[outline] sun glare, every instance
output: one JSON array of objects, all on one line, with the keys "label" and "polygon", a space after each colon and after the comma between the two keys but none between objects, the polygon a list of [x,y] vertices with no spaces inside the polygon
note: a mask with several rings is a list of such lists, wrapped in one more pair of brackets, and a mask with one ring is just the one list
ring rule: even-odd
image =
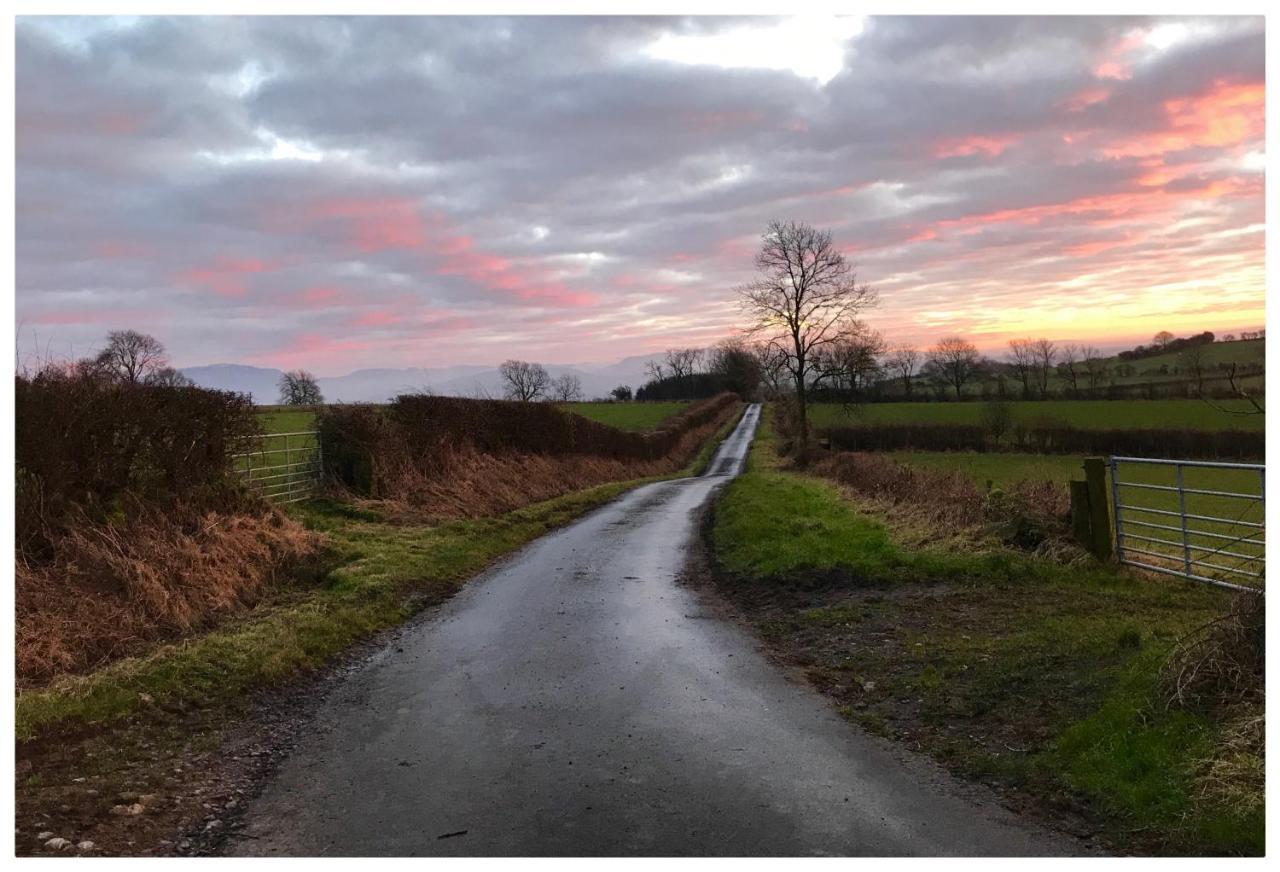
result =
[{"label": "sun glare", "polygon": [[825,85],[843,69],[846,42],[863,31],[864,22],[861,17],[843,16],[838,17],[803,17],[785,20],[763,20],[759,23],[736,27],[709,34],[666,34],[646,49],[647,56],[655,59],[693,65],[708,65],[730,68],[786,70]]}]

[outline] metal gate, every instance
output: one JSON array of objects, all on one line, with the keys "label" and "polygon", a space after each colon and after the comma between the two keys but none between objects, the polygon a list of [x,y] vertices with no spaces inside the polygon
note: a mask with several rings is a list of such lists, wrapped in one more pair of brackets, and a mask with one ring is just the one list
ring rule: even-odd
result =
[{"label": "metal gate", "polygon": [[1117,558],[1124,564],[1236,590],[1262,590],[1265,576],[1265,465],[1259,464],[1224,463],[1125,457],[1109,458]]},{"label": "metal gate", "polygon": [[281,503],[297,502],[313,496],[320,482],[322,456],[317,430],[254,436],[247,451],[233,455],[233,468],[247,483],[261,491],[264,496]]}]

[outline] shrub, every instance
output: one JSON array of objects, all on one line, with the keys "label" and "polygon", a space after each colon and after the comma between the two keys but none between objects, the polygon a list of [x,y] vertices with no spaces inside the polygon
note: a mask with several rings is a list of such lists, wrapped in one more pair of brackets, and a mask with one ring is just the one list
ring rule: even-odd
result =
[{"label": "shrub", "polygon": [[120,513],[124,499],[155,505],[178,502],[210,508],[243,506],[248,498],[231,471],[231,456],[244,438],[259,432],[259,421],[248,396],[199,388],[117,383],[84,375],[48,369],[31,378],[17,377],[15,395],[15,457],[17,468],[18,545],[31,557],[46,550],[69,513],[99,521]]}]

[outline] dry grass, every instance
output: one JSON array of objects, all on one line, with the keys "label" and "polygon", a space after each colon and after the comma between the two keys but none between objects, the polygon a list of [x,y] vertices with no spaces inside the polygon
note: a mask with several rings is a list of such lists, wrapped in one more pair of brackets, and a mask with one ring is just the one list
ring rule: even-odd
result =
[{"label": "dry grass", "polygon": [[1212,807],[1226,807],[1241,816],[1263,813],[1265,803],[1265,715],[1262,706],[1239,706],[1221,729],[1212,754],[1202,762],[1198,779],[1198,800]]},{"label": "dry grass", "polygon": [[402,521],[425,522],[490,517],[575,491],[609,482],[667,474],[682,468],[738,408],[727,405],[715,419],[683,432],[672,451],[660,458],[651,460],[610,458],[590,455],[552,455],[521,452],[487,453],[465,444],[448,448],[444,460],[425,468],[409,455],[400,458],[380,457],[378,476],[384,496],[378,502],[384,515]]},{"label": "dry grass", "polygon": [[1265,691],[1265,596],[1260,593],[1242,593],[1235,596],[1229,609],[1221,616],[1199,628],[1180,641],[1166,664],[1164,679],[1170,704],[1204,713],[1214,713],[1246,706],[1262,707]]},{"label": "dry grass", "polygon": [[93,522],[86,518],[64,527],[56,540],[56,553],[50,560],[34,563],[19,556],[16,569],[16,669],[19,686],[30,687],[63,673],[82,672],[135,651],[147,643],[186,632],[207,624],[214,616],[253,601],[283,573],[319,549],[319,538],[273,509],[263,508],[235,515],[196,510],[164,512],[139,509],[125,521]]},{"label": "dry grass", "polygon": [[837,482],[844,490],[873,503],[875,510],[901,532],[915,531],[916,544],[942,539],[969,550],[993,543],[1012,546],[1061,562],[1075,562],[1084,552],[1069,539],[1069,498],[1061,484],[1047,481],[1018,481],[1005,488],[981,492],[969,477],[960,472],[927,469],[899,463],[888,457],[877,453],[839,452],[812,465],[811,472]]},{"label": "dry grass", "polygon": [[1162,677],[1169,705],[1212,717],[1220,726],[1216,732],[1211,751],[1197,766],[1198,801],[1209,806],[1229,809],[1235,816],[1262,814],[1265,801],[1265,596],[1260,593],[1238,593],[1227,612],[1183,638],[1168,658]]}]

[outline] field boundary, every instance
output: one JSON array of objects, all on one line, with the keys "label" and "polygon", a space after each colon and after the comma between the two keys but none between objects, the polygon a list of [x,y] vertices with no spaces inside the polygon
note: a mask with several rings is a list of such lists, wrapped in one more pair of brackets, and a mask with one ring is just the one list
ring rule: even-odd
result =
[{"label": "field boundary", "polygon": [[318,430],[265,434],[248,438],[243,447],[257,446],[232,455],[233,469],[243,481],[269,499],[282,504],[297,502],[314,496],[322,481],[323,455]]},{"label": "field boundary", "polygon": [[[1265,569],[1265,465],[1113,456],[1108,458],[1117,561],[1121,564],[1241,592],[1259,592]],[[1229,470],[1258,474],[1257,494],[1187,485],[1185,478],[1186,469]],[[1122,479],[1124,466],[1143,464],[1173,469],[1173,485]],[[1243,502],[1246,510],[1234,518],[1207,514],[1213,508],[1188,507],[1188,498],[1213,497]],[[1125,502],[1125,489],[1177,495],[1177,511],[1134,502]],[[1258,580],[1258,586],[1236,583],[1206,573],[1216,573]],[[1259,508],[1262,521],[1245,519],[1254,504]],[[1242,561],[1233,567],[1209,559]],[[1169,532],[1179,535],[1177,541],[1167,538]],[[1125,517],[1129,513],[1138,514],[1140,518]],[[1125,528],[1141,528],[1135,533]],[[1140,543],[1132,546],[1128,540]]]}]

